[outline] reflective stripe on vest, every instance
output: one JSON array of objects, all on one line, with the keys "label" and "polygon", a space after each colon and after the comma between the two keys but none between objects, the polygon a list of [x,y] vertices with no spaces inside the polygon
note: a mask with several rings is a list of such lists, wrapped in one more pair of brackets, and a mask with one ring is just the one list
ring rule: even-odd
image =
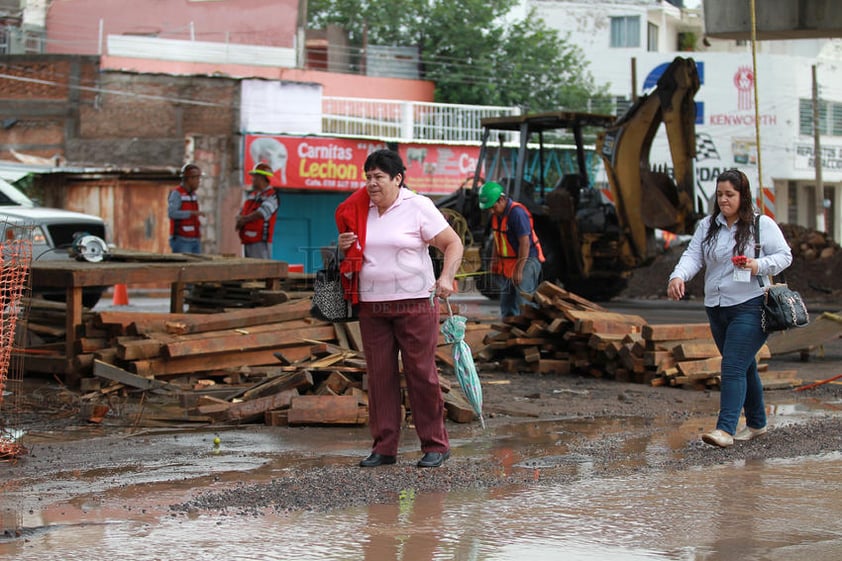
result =
[{"label": "reflective stripe on vest", "polygon": [[512,247],[507,237],[509,215],[515,207],[522,208],[528,217],[529,222],[531,239],[536,249],[539,262],[543,263],[545,259],[540,242],[534,230],[533,220],[531,214],[525,206],[520,203],[512,201],[511,205],[507,212],[503,215],[502,220],[495,214],[491,217],[491,226],[493,231],[497,257],[494,261],[492,268],[493,273],[500,274],[508,278],[513,278],[514,273],[518,260],[517,248]]},{"label": "reflective stripe on vest", "polygon": [[[239,236],[242,243],[246,244],[259,242],[263,241],[268,242],[272,242],[276,220],[277,211],[267,219],[263,219],[262,215],[258,218],[245,224],[239,231]],[[252,198],[246,200],[240,215],[245,216],[258,210],[266,199],[264,196],[265,191]],[[277,196],[274,189],[269,189],[269,196]]]},{"label": "reflective stripe on vest", "polygon": [[[194,215],[184,219],[170,219],[170,235],[191,238],[200,238],[200,223],[198,215]],[[176,189],[179,194],[181,200],[181,204],[178,210],[196,212],[199,210],[198,199],[196,193],[189,193],[181,186]]]}]

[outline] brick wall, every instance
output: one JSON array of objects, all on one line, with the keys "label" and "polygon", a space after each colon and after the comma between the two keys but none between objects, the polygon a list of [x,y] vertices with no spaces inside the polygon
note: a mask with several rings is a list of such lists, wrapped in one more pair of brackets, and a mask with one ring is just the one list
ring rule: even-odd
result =
[{"label": "brick wall", "polygon": [[99,72],[99,57],[51,55],[0,57],[0,73],[11,76],[0,81],[0,159],[12,159],[11,150],[46,157],[58,155],[75,164],[126,166],[180,166],[183,158],[183,144],[186,134],[196,134],[213,136],[234,134],[238,129],[239,99],[239,81],[222,77],[173,76],[158,74],[141,74],[113,71]]},{"label": "brick wall", "polygon": [[[241,253],[241,247],[233,226],[242,198],[240,174],[237,169],[239,149],[239,81],[228,78],[143,74],[109,71],[99,73],[98,57],[48,55],[0,57],[0,72],[13,77],[0,80],[0,159],[14,160],[11,150],[30,155],[64,158],[69,165],[116,168],[112,184],[93,185],[68,179],[57,182],[63,187],[55,191],[49,205],[66,208],[75,200],[99,200],[101,207],[87,209],[104,217],[112,227],[125,226],[125,241],[152,251],[167,247],[168,227],[165,203],[167,192],[178,184],[177,172],[186,161],[199,164],[204,173],[199,193],[201,207],[207,214],[203,224],[203,251],[210,253]],[[125,172],[133,167],[148,173],[156,168],[161,176],[157,189],[146,179],[149,189],[132,188],[133,174]],[[157,209],[141,220],[137,208]],[[43,185],[52,184],[47,174],[42,180]],[[173,179],[165,179],[169,168]]]},{"label": "brick wall", "polygon": [[31,155],[44,157],[65,156],[65,137],[76,135],[79,125],[79,106],[86,104],[94,104],[97,95],[91,90],[98,86],[98,58],[79,56],[19,56],[9,55],[0,57],[0,95],[0,158],[14,160],[11,150]]}]

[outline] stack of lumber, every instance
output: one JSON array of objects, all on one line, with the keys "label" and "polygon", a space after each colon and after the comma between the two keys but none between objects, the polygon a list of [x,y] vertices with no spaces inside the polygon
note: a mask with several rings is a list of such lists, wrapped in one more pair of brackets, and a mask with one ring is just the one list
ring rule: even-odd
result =
[{"label": "stack of lumber", "polygon": [[610,312],[598,305],[548,282],[543,282],[531,297],[538,307],[524,307],[521,315],[504,319],[504,323],[491,325],[494,331],[483,340],[485,345],[476,355],[484,361],[498,360],[505,371],[530,370],[541,373],[558,373],[587,372],[600,377],[607,373],[617,375],[622,366],[620,352],[623,347],[623,339],[630,334],[639,333],[646,320],[639,316]]},{"label": "stack of lumber", "polygon": [[[497,360],[505,371],[532,371],[540,373],[571,373],[613,378],[619,381],[672,386],[697,389],[719,387],[721,356],[713,340],[708,324],[681,324],[649,325],[641,316],[610,312],[596,304],[569,292],[551,283],[543,282],[532,297],[537,307],[524,307],[521,315],[492,326],[495,331],[486,336],[483,347],[477,354],[483,361]],[[769,372],[767,365],[759,364],[764,387],[791,387],[799,383],[796,371]],[[765,344],[757,355],[758,361],[772,357]]]},{"label": "stack of lumber", "polygon": [[[656,374],[651,380],[652,385],[669,385],[702,389],[720,386],[721,378],[721,356],[715,343],[707,323],[697,324],[665,324],[644,326],[642,334],[644,345],[644,361]],[[779,371],[770,371],[762,361],[771,358],[771,353],[767,345],[763,345],[755,357],[758,363],[758,368],[764,388],[769,389],[785,387],[792,387],[801,383],[795,370]]]},{"label": "stack of lumber", "polygon": [[[165,409],[148,406],[136,424],[207,423],[246,423],[260,421],[273,425],[333,425],[366,424],[368,419],[367,377],[358,322],[332,324],[309,317],[309,298],[272,306],[213,314],[174,314],[115,311],[98,312],[86,326],[86,333],[79,340],[79,354],[74,358],[78,369],[87,375],[80,383],[84,401],[93,403],[117,392],[148,391],[171,397]],[[470,422],[475,416],[468,403],[453,391],[447,378],[440,378],[449,418],[457,422]],[[411,415],[409,404],[405,402],[405,415]]]},{"label": "stack of lumber", "polygon": [[211,282],[196,284],[192,286],[185,300],[189,307],[190,312],[201,313],[215,313],[222,312],[228,309],[261,307],[286,302],[289,298],[287,292],[282,290],[268,290],[264,281],[232,281],[230,282]]}]

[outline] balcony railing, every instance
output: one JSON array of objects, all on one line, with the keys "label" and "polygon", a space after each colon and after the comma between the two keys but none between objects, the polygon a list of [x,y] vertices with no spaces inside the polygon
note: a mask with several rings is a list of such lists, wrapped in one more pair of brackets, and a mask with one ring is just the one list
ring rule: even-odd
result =
[{"label": "balcony railing", "polygon": [[480,142],[482,130],[480,124],[481,118],[520,115],[520,108],[500,106],[482,106],[339,97],[323,97],[322,133],[331,135],[381,138],[386,141]]}]

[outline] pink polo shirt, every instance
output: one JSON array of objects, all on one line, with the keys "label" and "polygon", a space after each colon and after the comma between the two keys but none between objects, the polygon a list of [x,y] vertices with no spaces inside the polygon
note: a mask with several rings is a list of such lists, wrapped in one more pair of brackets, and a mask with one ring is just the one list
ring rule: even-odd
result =
[{"label": "pink polo shirt", "polygon": [[383,215],[379,215],[377,208],[371,203],[368,216],[362,268],[360,274],[360,300],[365,302],[402,300],[429,297],[435,282],[434,272],[427,241],[431,240],[448,226],[447,220],[429,198],[415,193],[406,188],[401,188],[395,202]]}]

